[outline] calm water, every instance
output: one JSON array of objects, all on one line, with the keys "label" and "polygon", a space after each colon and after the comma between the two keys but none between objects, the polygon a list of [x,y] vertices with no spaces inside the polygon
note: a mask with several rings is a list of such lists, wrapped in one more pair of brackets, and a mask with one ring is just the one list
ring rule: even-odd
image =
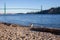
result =
[{"label": "calm water", "polygon": [[50,14],[52,15],[44,14],[20,14],[18,15],[4,15],[6,16],[2,15],[2,17],[0,14],[0,21],[3,22],[11,23],[23,25],[27,25],[27,26],[33,23],[35,27],[36,26],[43,26],[47,27],[60,28],[60,15],[54,15]]}]

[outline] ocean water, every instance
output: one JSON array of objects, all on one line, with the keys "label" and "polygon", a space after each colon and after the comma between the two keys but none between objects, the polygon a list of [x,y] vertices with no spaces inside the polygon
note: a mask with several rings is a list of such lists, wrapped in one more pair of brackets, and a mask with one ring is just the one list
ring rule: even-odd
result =
[{"label": "ocean water", "polygon": [[40,27],[41,26],[46,27],[59,28],[60,28],[60,15],[56,14],[58,15],[52,14],[16,14],[14,15],[0,15],[0,22],[4,22],[16,24],[28,26],[32,24],[35,26]]}]

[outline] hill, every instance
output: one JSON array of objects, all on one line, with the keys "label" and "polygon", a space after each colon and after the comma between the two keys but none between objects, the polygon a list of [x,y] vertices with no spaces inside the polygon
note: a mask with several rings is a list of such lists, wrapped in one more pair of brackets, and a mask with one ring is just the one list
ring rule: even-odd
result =
[{"label": "hill", "polygon": [[60,7],[56,7],[58,8],[53,8],[46,10],[41,11],[39,12],[35,12],[38,14],[60,14]]}]

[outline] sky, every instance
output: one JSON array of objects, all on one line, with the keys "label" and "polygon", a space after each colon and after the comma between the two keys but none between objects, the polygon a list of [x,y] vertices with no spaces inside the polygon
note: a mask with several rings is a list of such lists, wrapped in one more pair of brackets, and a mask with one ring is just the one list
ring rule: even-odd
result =
[{"label": "sky", "polygon": [[[60,0],[0,0],[0,8],[4,8],[4,4],[6,1],[6,8],[31,8],[36,9],[40,9],[40,10],[30,10],[20,9],[8,10],[7,9],[7,13],[17,13],[21,12],[22,13],[27,12],[40,11],[41,10],[41,6],[42,4],[42,9],[44,10],[49,9],[53,7],[60,7]],[[3,10],[0,10],[0,13],[3,13]]]}]

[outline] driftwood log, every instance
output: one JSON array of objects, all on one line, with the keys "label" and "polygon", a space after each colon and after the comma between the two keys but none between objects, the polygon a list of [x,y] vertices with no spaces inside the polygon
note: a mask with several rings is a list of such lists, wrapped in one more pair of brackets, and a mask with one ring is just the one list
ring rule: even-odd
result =
[{"label": "driftwood log", "polygon": [[60,29],[48,28],[36,28],[32,27],[31,29],[30,27],[30,30],[35,31],[46,32],[52,33],[55,34],[60,35]]}]

